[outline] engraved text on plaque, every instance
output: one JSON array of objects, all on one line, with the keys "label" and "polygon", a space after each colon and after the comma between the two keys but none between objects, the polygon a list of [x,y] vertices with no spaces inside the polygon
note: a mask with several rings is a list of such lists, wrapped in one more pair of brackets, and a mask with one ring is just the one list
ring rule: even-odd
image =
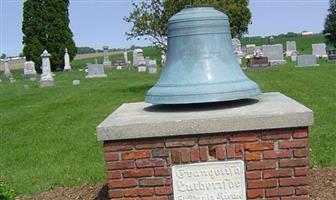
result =
[{"label": "engraved text on plaque", "polygon": [[234,200],[232,199],[241,200],[246,200],[245,177],[245,171],[244,162],[240,160],[234,161],[210,162],[181,165],[176,165],[172,167],[173,188],[174,194],[174,200]]}]

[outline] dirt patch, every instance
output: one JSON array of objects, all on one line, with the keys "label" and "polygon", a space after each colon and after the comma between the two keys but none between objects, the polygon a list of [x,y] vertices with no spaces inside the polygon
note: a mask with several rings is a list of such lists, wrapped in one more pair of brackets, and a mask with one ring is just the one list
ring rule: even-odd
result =
[{"label": "dirt patch", "polygon": [[[18,197],[17,200],[107,200],[108,195],[106,186],[102,184],[93,185],[83,185],[79,187],[67,188],[58,188],[54,190],[47,192],[42,193],[35,196],[30,196]],[[310,169],[310,195],[312,200],[336,200],[336,168],[325,168],[321,169]]]}]

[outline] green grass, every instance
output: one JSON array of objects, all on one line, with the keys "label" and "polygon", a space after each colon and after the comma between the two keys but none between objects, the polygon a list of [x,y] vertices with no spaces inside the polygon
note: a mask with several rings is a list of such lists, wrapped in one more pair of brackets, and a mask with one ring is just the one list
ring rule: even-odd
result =
[{"label": "green grass", "polygon": [[[102,79],[84,79],[85,74],[77,69],[84,67],[85,63],[94,61],[93,59],[77,60],[72,63],[74,70],[70,72],[56,72],[55,82],[57,86],[49,88],[39,88],[38,83],[23,79],[18,71],[13,71],[17,81],[14,85],[6,81],[0,82],[0,93],[1,101],[0,114],[1,118],[0,123],[0,176],[19,194],[31,194],[49,190],[59,186],[72,186],[87,183],[105,182],[105,177],[102,144],[96,141],[95,130],[96,126],[114,110],[123,103],[130,102],[143,101],[145,93],[157,80],[159,75],[150,75],[126,70],[108,70],[108,78]],[[315,124],[310,130],[311,166],[336,166],[335,148],[336,138],[335,130],[336,126],[335,110],[336,62],[321,61],[321,67],[305,68],[294,68],[292,64],[256,71],[245,71],[248,75],[260,85],[263,92],[278,91],[295,99],[313,110],[315,115]],[[159,57],[159,53],[153,49],[146,49],[145,56]],[[72,85],[72,79],[81,79],[81,84],[77,86]],[[30,85],[28,90],[23,89],[24,84]],[[122,56],[117,54],[113,58]]]}]

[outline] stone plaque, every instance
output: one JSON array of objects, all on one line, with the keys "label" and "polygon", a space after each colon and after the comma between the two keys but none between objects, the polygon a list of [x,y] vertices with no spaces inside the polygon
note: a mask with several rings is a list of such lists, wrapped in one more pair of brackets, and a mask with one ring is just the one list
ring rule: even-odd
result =
[{"label": "stone plaque", "polygon": [[229,199],[246,200],[245,175],[245,171],[244,162],[240,160],[236,160],[235,161],[209,162],[181,165],[176,165],[172,167],[173,188],[174,194],[174,200],[191,200],[195,199],[214,200],[221,199],[219,200]]}]

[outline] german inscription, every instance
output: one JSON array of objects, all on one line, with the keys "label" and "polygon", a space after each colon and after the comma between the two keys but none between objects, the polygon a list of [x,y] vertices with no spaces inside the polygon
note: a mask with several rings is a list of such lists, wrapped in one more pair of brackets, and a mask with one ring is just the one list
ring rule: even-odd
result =
[{"label": "german inscription", "polygon": [[173,189],[174,193],[174,200],[246,200],[245,175],[244,161],[236,161],[210,162],[193,164],[179,165],[172,166]]}]

